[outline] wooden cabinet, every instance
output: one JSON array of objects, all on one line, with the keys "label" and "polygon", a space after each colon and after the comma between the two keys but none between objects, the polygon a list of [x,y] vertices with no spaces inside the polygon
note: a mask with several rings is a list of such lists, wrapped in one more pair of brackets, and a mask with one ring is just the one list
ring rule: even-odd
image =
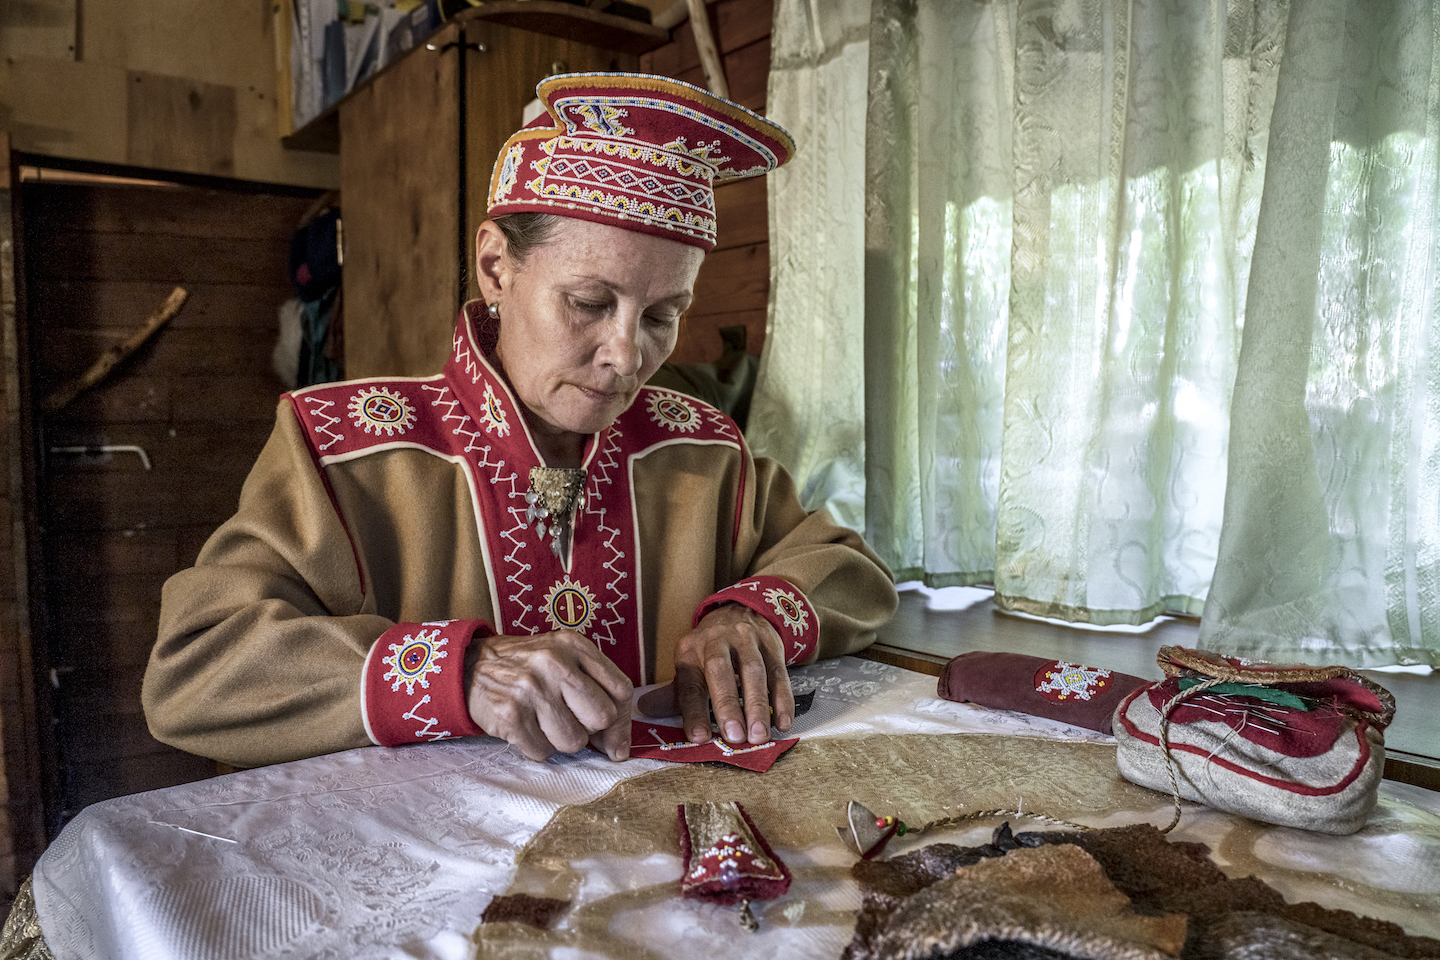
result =
[{"label": "wooden cabinet", "polygon": [[473,235],[485,216],[486,194],[494,160],[510,134],[520,127],[524,108],[541,79],[558,72],[637,70],[639,54],[668,41],[668,31],[551,0],[488,3],[457,16],[422,47],[415,49],[338,104],[344,243],[344,299],[346,376],[428,375],[439,371],[450,351],[454,320],[461,302],[479,295],[473,280]]}]

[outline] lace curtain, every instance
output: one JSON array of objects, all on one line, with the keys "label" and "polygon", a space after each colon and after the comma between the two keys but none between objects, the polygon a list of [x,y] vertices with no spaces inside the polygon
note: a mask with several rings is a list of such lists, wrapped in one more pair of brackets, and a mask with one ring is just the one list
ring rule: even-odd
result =
[{"label": "lace curtain", "polygon": [[1090,623],[1142,623],[1162,613],[1201,614],[1202,646],[1255,656],[1370,665],[1440,661],[1435,578],[1440,566],[1440,350],[1430,349],[1435,309],[1440,48],[1435,0],[1398,0],[1379,9],[1364,0],[1061,0],[1044,3],[965,0],[777,0],[769,111],[802,145],[794,162],[771,178],[772,317],[749,429],[752,445],[793,469],[809,507],[825,506],[863,531],[900,577],[940,585],[992,582],[1001,607]]}]

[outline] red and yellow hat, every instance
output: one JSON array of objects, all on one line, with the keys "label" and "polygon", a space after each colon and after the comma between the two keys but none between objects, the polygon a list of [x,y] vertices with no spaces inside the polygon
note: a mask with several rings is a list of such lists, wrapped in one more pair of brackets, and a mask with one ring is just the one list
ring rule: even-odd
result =
[{"label": "red and yellow hat", "polygon": [[622,73],[582,73],[553,76],[537,85],[537,94],[547,111],[512,136],[501,151],[493,171],[488,199],[489,216],[526,212],[548,213],[592,221],[668,238],[710,251],[716,242],[714,184],[764,174],[783,164],[794,152],[794,141],[781,127],[745,108],[687,83],[660,76]]}]

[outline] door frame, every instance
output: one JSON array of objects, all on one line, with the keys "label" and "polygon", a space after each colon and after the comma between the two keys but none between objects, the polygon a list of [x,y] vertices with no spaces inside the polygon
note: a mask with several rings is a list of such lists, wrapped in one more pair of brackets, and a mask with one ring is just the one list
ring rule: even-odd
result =
[{"label": "door frame", "polygon": [[41,499],[43,492],[43,424],[31,380],[30,314],[27,302],[27,259],[39,253],[26,249],[22,173],[27,167],[66,175],[164,183],[230,192],[315,197],[315,187],[242,180],[10,151],[2,133],[0,147],[8,157],[13,263],[14,304],[13,329],[5,330],[4,383],[9,412],[5,442],[9,455],[9,494],[15,518],[8,533],[14,558],[16,608],[14,636],[0,628],[0,671],[13,672],[20,695],[13,701],[0,698],[0,717],[8,795],[0,799],[8,807],[16,886],[28,873],[60,828],[62,797],[52,696],[53,680],[49,653]]}]

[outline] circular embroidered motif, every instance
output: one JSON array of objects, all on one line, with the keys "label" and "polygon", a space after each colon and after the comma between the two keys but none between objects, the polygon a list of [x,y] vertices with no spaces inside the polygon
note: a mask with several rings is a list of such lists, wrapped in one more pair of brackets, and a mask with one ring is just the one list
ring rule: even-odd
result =
[{"label": "circular embroidered motif", "polygon": [[700,419],[697,410],[687,402],[675,396],[666,394],[656,394],[649,400],[649,410],[654,421],[672,431],[693,432],[700,428]]},{"label": "circular embroidered motif", "polygon": [[507,199],[516,182],[517,182],[523,157],[523,149],[520,144],[514,144],[507,152],[503,161],[495,199],[500,200]]},{"label": "circular embroidered motif", "polygon": [[439,629],[427,633],[422,630],[413,636],[407,635],[402,642],[388,645],[393,654],[381,661],[392,668],[383,675],[382,680],[393,680],[392,691],[397,691],[402,683],[406,686],[407,695],[413,695],[416,682],[423,688],[429,688],[428,674],[441,672],[438,661],[447,657],[448,653],[440,649],[448,643],[447,639],[439,639]]},{"label": "circular embroidered motif", "polygon": [[382,431],[387,435],[406,432],[415,422],[415,414],[408,400],[399,393],[384,387],[363,389],[353,397],[349,405],[350,415],[356,426],[361,427],[368,433],[379,435]]},{"label": "circular embroidered motif", "polygon": [[804,634],[808,626],[808,612],[800,600],[792,594],[778,588],[771,588],[762,595],[770,603],[789,629],[798,636]]},{"label": "circular embroidered motif", "polygon": [[504,408],[491,385],[487,383],[480,415],[480,419],[488,431],[494,432],[502,437],[508,435],[510,427]]},{"label": "circular embroidered motif", "polygon": [[1110,686],[1112,671],[1073,664],[1063,661],[1051,661],[1040,668],[1035,675],[1036,691],[1049,700],[1056,702],[1087,701]]},{"label": "circular embroidered motif", "polygon": [[596,611],[596,602],[593,595],[586,587],[566,577],[551,588],[544,601],[545,616],[554,629],[565,629],[584,634],[594,619]]}]

